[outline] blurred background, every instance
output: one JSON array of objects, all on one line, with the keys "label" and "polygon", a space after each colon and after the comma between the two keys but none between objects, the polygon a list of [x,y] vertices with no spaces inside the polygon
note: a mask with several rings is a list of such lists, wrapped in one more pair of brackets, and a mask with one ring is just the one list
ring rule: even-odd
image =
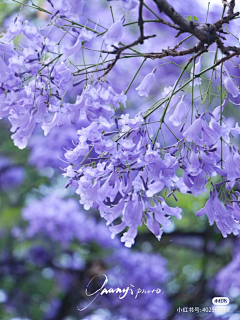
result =
[{"label": "blurred background", "polygon": [[[178,206],[183,209],[183,218],[179,221],[173,218],[173,228],[164,234],[160,242],[142,225],[132,249],[125,248],[118,237],[112,240],[109,230],[95,210],[85,211],[80,204],[77,196],[71,188],[65,189],[66,180],[62,175],[65,164],[62,160],[65,148],[70,149],[78,128],[69,125],[66,130],[54,128],[46,138],[40,130],[36,129],[27,148],[22,151],[14,146],[10,136],[8,120],[1,120],[0,129],[0,320],[104,320],[113,319],[117,320],[200,319],[221,319],[240,320],[240,239],[231,235],[227,239],[223,239],[221,234],[215,226],[210,227],[205,215],[197,219],[195,213],[205,205],[208,194],[195,198],[190,195],[177,194]],[[134,89],[145,75],[150,72],[160,62],[150,61],[141,69],[133,88],[129,89],[127,110],[131,115],[145,109],[161,97],[164,87],[173,85],[180,71],[178,67],[170,63],[159,68],[156,75],[161,80],[154,86],[151,97],[140,99]],[[129,292],[124,299],[119,299],[118,293],[99,296],[90,304],[94,297],[86,297],[85,290],[90,280],[95,276],[88,289],[93,292],[102,286],[105,277],[95,277],[102,274],[108,275],[108,288],[126,288],[130,286],[147,290],[161,288],[161,294],[139,294],[136,300]],[[99,16],[100,21],[107,27],[112,24],[110,8],[112,4],[116,20],[123,12],[119,2],[94,1],[85,1],[86,15]],[[116,92],[125,90],[133,75],[132,70],[137,70],[142,60],[138,57],[134,62],[127,59],[120,61],[109,77],[110,81],[117,78],[113,85]],[[163,42],[159,44],[149,41],[149,50],[159,50],[176,42],[173,31],[166,26],[153,23],[146,25],[147,31],[158,34]],[[170,2],[185,16],[196,15],[200,21],[205,21],[209,3],[197,1],[195,5],[189,0],[183,4],[176,0]],[[19,4],[10,1],[0,4],[0,17],[1,33],[14,20],[19,11]],[[28,19],[39,27],[44,27],[47,19],[43,13],[25,6],[20,12],[21,19]],[[208,309],[212,306],[212,297],[227,296],[230,300],[230,312],[215,314]],[[220,17],[222,10],[221,1],[210,1],[209,21]],[[129,38],[136,36],[138,27],[132,25],[124,35],[123,42],[129,42]],[[77,87],[68,92],[66,99],[74,101],[74,96],[81,93],[82,88]],[[237,107],[228,105],[226,115],[239,116]],[[88,51],[85,55],[86,60],[94,59],[94,51]],[[49,2],[34,0],[39,5],[49,9]],[[56,30],[52,32],[52,39],[56,39],[62,31]],[[129,21],[138,15],[134,10],[128,16]],[[185,60],[179,58],[173,61],[181,66]],[[236,23],[232,32],[239,33],[239,23]],[[150,0],[146,2],[152,10],[157,10]],[[151,12],[145,10],[145,17],[153,19]],[[216,106],[219,101],[213,97],[212,105]],[[168,203],[174,205],[175,201],[169,198]],[[204,64],[211,60],[211,53],[210,58],[206,57]],[[31,1],[23,3],[31,5]]]}]

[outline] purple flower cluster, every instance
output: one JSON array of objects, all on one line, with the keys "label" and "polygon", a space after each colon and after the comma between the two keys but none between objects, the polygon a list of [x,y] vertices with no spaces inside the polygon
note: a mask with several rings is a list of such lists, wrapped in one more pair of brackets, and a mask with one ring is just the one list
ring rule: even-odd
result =
[{"label": "purple flower cluster", "polygon": [[[216,291],[221,294],[229,295],[230,294],[234,296],[239,296],[240,288],[239,274],[240,270],[240,257],[239,252],[238,254],[234,256],[233,260],[218,273],[216,279]],[[234,292],[238,293],[236,294],[238,295],[234,295]]]},{"label": "purple flower cluster", "polygon": [[22,216],[24,220],[28,221],[28,226],[25,232],[26,238],[33,238],[37,236],[46,236],[59,243],[63,246],[67,246],[72,240],[77,240],[83,243],[86,242],[96,241],[103,247],[113,247],[118,245],[117,241],[112,242],[108,234],[102,231],[107,228],[102,223],[97,223],[95,219],[90,217],[86,218],[85,214],[79,207],[78,202],[73,199],[64,200],[55,195],[50,195],[38,200],[34,200],[22,210]]},{"label": "purple flower cluster", "polygon": [[[83,1],[68,1],[62,0],[56,4],[48,0],[48,7],[55,12],[48,12],[48,24],[40,30],[18,16],[10,25],[0,40],[0,51],[4,59],[0,57],[1,80],[0,87],[0,118],[8,117],[11,125],[13,143],[21,149],[25,148],[37,124],[39,123],[46,137],[52,129],[65,137],[52,136],[49,143],[38,145],[38,137],[32,138],[30,162],[35,163],[39,157],[39,168],[55,162],[50,158],[40,156],[46,148],[56,150],[73,140],[73,149],[66,145],[65,159],[69,165],[65,170],[64,176],[69,178],[68,185],[74,185],[85,209],[95,208],[106,221],[113,236],[124,231],[121,240],[128,247],[133,246],[139,228],[144,223],[159,241],[164,230],[168,229],[171,223],[171,216],[181,219],[181,208],[168,206],[167,198],[171,196],[177,201],[177,192],[192,194],[196,197],[207,191],[206,186],[213,177],[220,176],[221,180],[212,189],[206,207],[196,215],[207,214],[211,225],[215,222],[225,237],[229,233],[238,234],[239,224],[237,210],[238,202],[232,194],[233,199],[221,199],[219,189],[225,188],[234,195],[233,188],[240,178],[240,155],[237,141],[240,130],[238,123],[234,126],[223,115],[227,92],[235,98],[239,96],[239,89],[225,65],[218,68],[217,74],[220,81],[221,105],[214,109],[204,108],[202,101],[207,99],[201,93],[201,99],[193,98],[202,82],[200,75],[202,55],[193,67],[189,75],[192,96],[190,100],[188,87],[180,91],[180,77],[173,87],[166,87],[164,96],[152,106],[154,110],[157,104],[164,106],[161,116],[154,114],[151,118],[140,112],[132,119],[129,114],[121,114],[121,108],[126,107],[127,96],[123,93],[117,93],[106,76],[106,64],[113,61],[107,57],[113,52],[101,52],[97,63],[88,62],[83,53],[89,41],[89,58],[98,57],[100,42],[102,51],[105,45],[108,51],[116,51],[119,46],[123,45],[126,12],[119,17],[107,28],[90,19],[83,17]],[[139,96],[148,97],[156,79],[155,72],[159,65],[146,75],[136,89]],[[131,10],[137,7],[138,1],[121,0],[124,9]],[[162,126],[166,126],[173,142],[166,144]],[[71,124],[77,126],[79,139],[76,143],[72,129],[68,130]],[[57,27],[57,44],[53,36],[52,29]],[[127,93],[143,64],[142,63],[126,91]],[[64,23],[73,21],[66,31]],[[193,105],[199,100],[199,108]],[[104,67],[98,71],[100,64]],[[79,80],[80,75],[86,77]],[[226,200],[223,206],[221,200]],[[67,130],[56,129],[63,127]]]},{"label": "purple flower cluster", "polygon": [[24,182],[25,176],[25,170],[21,167],[17,165],[11,160],[5,157],[0,156],[0,189],[5,190],[5,191],[19,186]]},{"label": "purple flower cluster", "polygon": [[[170,223],[169,217],[174,216],[181,220],[181,209],[169,207],[164,199],[156,195],[166,187],[170,189],[182,185],[182,181],[175,174],[179,166],[177,158],[169,152],[165,152],[161,157],[158,143],[153,150],[148,135],[151,127],[147,124],[143,126],[144,122],[141,113],[131,120],[127,114],[110,123],[104,117],[98,122],[92,122],[89,126],[78,131],[79,142],[74,149],[67,151],[65,157],[70,162],[74,162],[81,156],[87,154],[90,162],[77,169],[75,165],[69,165],[64,176],[69,177],[69,183],[77,186],[76,193],[80,195],[81,201],[87,211],[92,207],[99,210],[102,217],[106,220],[113,237],[128,227],[121,239],[127,247],[131,247],[134,243],[138,228],[144,221],[148,227],[156,236],[160,240],[164,228],[167,229]],[[121,217],[121,224],[113,225],[113,221]],[[98,157],[90,158],[93,148]],[[148,200],[154,196],[153,201]]]},{"label": "purple flower cluster", "polygon": [[[21,149],[25,148],[31,135],[37,123],[42,123],[45,130],[50,130],[50,125],[45,123],[45,118],[50,114],[49,111],[54,113],[53,120],[51,126],[57,125],[60,126],[64,123],[61,118],[62,113],[61,108],[61,99],[58,95],[65,91],[72,79],[71,72],[63,62],[54,68],[48,69],[48,62],[42,60],[47,50],[52,50],[52,47],[47,38],[42,37],[35,27],[30,27],[28,22],[17,21],[11,24],[6,34],[1,39],[2,42],[6,42],[15,37],[21,34],[25,35],[29,42],[29,46],[24,47],[21,53],[15,52],[11,52],[11,56],[8,60],[9,66],[0,58],[1,68],[4,72],[4,77],[1,77],[1,85],[0,94],[1,98],[0,113],[1,118],[8,116],[12,126],[11,128],[12,136],[15,145]],[[1,51],[8,52],[8,44],[1,45]]]},{"label": "purple flower cluster", "polygon": [[[104,257],[103,260],[106,270],[103,271],[107,276],[109,280],[107,287],[119,287],[126,288],[132,284],[135,288],[134,292],[136,293],[138,288],[148,290],[152,290],[158,288],[162,291],[160,294],[150,294],[140,293],[137,298],[129,293],[124,301],[120,300],[118,294],[104,295],[98,297],[96,302],[99,308],[109,309],[113,310],[113,314],[119,314],[127,319],[139,319],[140,315],[142,319],[156,318],[165,319],[169,311],[170,305],[164,290],[164,285],[169,278],[169,274],[166,267],[166,260],[157,254],[144,253],[135,251],[131,252],[124,247],[120,246],[120,242],[111,240],[107,227],[102,222],[98,222],[94,219],[86,216],[85,212],[79,210],[79,206],[76,200],[72,199],[63,199],[55,195],[42,197],[42,199],[33,201],[23,209],[22,214],[23,219],[28,222],[24,236],[28,239],[36,240],[41,236],[43,240],[42,244],[49,239],[59,244],[66,250],[71,247],[73,241],[78,240],[81,245],[85,244],[89,245],[94,242],[109,250],[110,254]],[[53,256],[45,247],[38,245],[32,247],[29,252],[29,256],[33,262],[42,267],[52,261],[54,265],[59,264],[63,267],[78,270],[82,270],[85,265],[84,259],[76,252],[72,255],[61,254],[59,258],[55,249]],[[64,286],[68,287],[68,283],[72,281],[72,275],[66,274],[63,280],[63,274],[56,271],[55,275]],[[158,312],[161,305],[161,313]],[[134,269],[134,273],[130,272]]]},{"label": "purple flower cluster", "polygon": [[[218,197],[218,194],[216,190],[212,191],[214,192],[210,192],[210,197],[205,206],[205,207],[196,213],[198,217],[205,214],[208,217],[210,225],[213,225],[215,221],[219,229],[222,233],[223,237],[227,237],[227,235],[232,233],[235,235],[239,235],[240,223],[240,209],[239,204],[240,201],[235,198],[237,197],[232,194],[233,204],[231,205],[227,204],[226,203],[224,207]],[[240,193],[236,191],[236,195],[239,197]]]},{"label": "purple flower cluster", "polygon": [[81,95],[77,96],[75,104],[66,103],[65,106],[67,110],[67,113],[71,114],[71,123],[75,124],[81,119],[86,119],[92,122],[98,120],[106,121],[103,125],[109,126],[108,122],[114,114],[114,108],[118,109],[121,103],[126,108],[126,96],[123,94],[117,94],[113,89],[111,83],[107,81],[101,82],[96,81],[92,84],[85,87]]},{"label": "purple flower cluster", "polygon": [[65,126],[66,131],[62,135],[62,128],[56,127],[52,129],[47,138],[47,139],[43,136],[41,130],[40,132],[35,132],[29,142],[30,155],[29,156],[29,163],[37,168],[41,170],[47,168],[53,168],[59,170],[63,165],[64,153],[64,149],[68,148],[72,146],[72,142],[76,136],[77,128],[71,125]]},{"label": "purple flower cluster", "polygon": [[229,244],[231,244],[232,250],[232,258],[230,262],[221,269],[220,270],[217,274],[212,284],[214,287],[216,294],[229,297],[230,301],[233,303],[234,300],[237,301],[239,297],[240,291],[240,281],[239,277],[240,267],[239,242],[239,236],[234,239],[234,242],[228,243],[226,247],[229,249]]},{"label": "purple flower cluster", "polygon": [[[23,21],[17,18],[9,26],[6,32],[1,39],[0,52],[6,56],[5,61],[0,57],[1,80],[0,83],[0,118],[8,116],[12,126],[11,128],[13,143],[21,149],[25,148],[37,124],[41,124],[45,136],[48,135],[51,129],[57,126],[60,127],[69,123],[75,124],[82,119],[87,119],[91,121],[101,116],[108,118],[112,116],[112,109],[110,105],[118,108],[120,102],[125,106],[126,97],[123,95],[117,95],[110,86],[108,82],[101,83],[91,82],[84,88],[82,95],[77,96],[75,104],[65,102],[64,97],[69,89],[73,87],[74,76],[73,75],[74,70],[66,59],[73,54],[77,53],[82,49],[82,44],[95,38],[97,34],[92,31],[85,28],[82,28],[73,47],[66,46],[64,41],[61,47],[61,53],[58,52],[58,48],[54,43],[49,28],[49,32],[41,32],[27,21]],[[63,1],[55,14],[57,19],[61,19],[60,17],[76,18],[83,8],[83,1]],[[14,48],[13,41],[18,36],[23,36],[23,42],[18,44],[22,49]],[[105,35],[105,42],[109,37],[108,32]]]},{"label": "purple flower cluster", "polygon": [[[113,237],[128,228],[120,240],[128,247],[132,247],[138,228],[144,222],[160,241],[164,229],[168,229],[170,222],[169,217],[174,215],[177,219],[181,219],[181,208],[170,208],[164,198],[158,195],[163,189],[167,189],[176,200],[175,192],[190,193],[196,197],[206,191],[206,185],[209,179],[219,174],[225,180],[216,186],[226,186],[230,191],[240,177],[239,156],[236,147],[225,148],[226,158],[225,164],[221,161],[220,146],[220,138],[224,137],[224,141],[230,141],[230,137],[239,133],[238,124],[234,128],[228,125],[226,119],[220,114],[226,104],[226,100],[222,107],[215,108],[212,113],[209,112],[209,121],[206,113],[199,114],[196,119],[183,133],[183,138],[178,140],[175,144],[161,149],[159,143],[154,141],[154,136],[150,124],[143,119],[141,112],[132,120],[127,113],[119,118],[106,118],[102,116],[98,121],[94,121],[88,126],[78,131],[79,141],[74,148],[66,152],[65,157],[70,164],[65,171],[64,176],[69,178],[69,184],[74,184],[77,188],[76,193],[80,195],[80,201],[86,210],[92,207],[99,210],[102,217],[106,220]],[[240,224],[232,212],[237,209],[230,204],[226,206],[226,213],[220,213],[222,205],[215,190],[210,196],[206,209],[214,202],[219,201],[214,210],[210,209],[211,213],[210,225],[215,221],[224,236],[231,233],[238,234]],[[183,116],[178,117],[185,105],[182,97],[169,121],[182,121]],[[77,159],[87,154],[88,159],[82,166],[77,164]],[[182,169],[184,177],[179,177],[176,173],[177,169]],[[114,219],[119,221],[119,217],[122,223],[113,225]],[[203,209],[198,216],[208,212]],[[93,151],[96,156],[91,156]]]}]

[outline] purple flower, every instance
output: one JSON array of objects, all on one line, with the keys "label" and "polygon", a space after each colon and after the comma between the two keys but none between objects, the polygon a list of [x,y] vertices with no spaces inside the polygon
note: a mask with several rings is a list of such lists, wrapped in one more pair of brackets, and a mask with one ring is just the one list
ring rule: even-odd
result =
[{"label": "purple flower", "polygon": [[[192,68],[191,71],[191,80],[193,77],[193,71],[195,75],[196,74],[199,74],[201,70],[202,56],[201,56],[198,61],[195,65],[195,71],[193,66]],[[196,77],[198,78],[194,79],[194,86],[196,85],[200,85],[202,80],[200,77]],[[192,87],[193,82],[191,82],[190,84]]]},{"label": "purple flower", "polygon": [[[68,17],[68,19],[72,19],[78,22],[82,14],[84,5],[84,1],[82,0],[60,0],[58,6],[61,15],[64,15]],[[54,4],[55,6],[55,3]]]},{"label": "purple flower", "polygon": [[66,58],[76,53],[80,54],[78,53],[80,52],[81,54],[82,43],[82,39],[81,34],[80,34],[77,39],[75,43],[72,47],[67,48],[66,46],[63,47],[62,51],[64,55],[64,58]]},{"label": "purple flower", "polygon": [[[108,196],[112,202],[114,200],[118,192],[118,188],[120,184],[119,184],[117,179],[118,177],[117,173],[114,171],[105,182],[99,189],[97,193],[97,197],[100,201],[104,201]],[[112,196],[110,195],[113,190],[114,192],[114,194]]]},{"label": "purple flower", "polygon": [[67,65],[63,62],[61,62],[61,63],[54,67],[53,72],[54,82],[58,87],[60,89],[64,91],[66,91],[68,88],[73,78],[70,68],[66,66]]},{"label": "purple flower", "polygon": [[205,207],[200,210],[197,213],[196,211],[196,216],[199,217],[205,214],[206,214],[209,220],[210,225],[214,225],[212,224],[216,221],[217,217],[215,213],[215,211],[213,205],[213,194],[214,193],[210,192],[210,197],[206,203]]},{"label": "purple flower", "polygon": [[139,95],[148,97],[149,94],[154,84],[155,80],[155,71],[153,70],[152,72],[145,76],[141,83],[140,84],[136,89],[137,90]]},{"label": "purple flower", "polygon": [[124,242],[126,247],[131,248],[132,246],[135,242],[135,238],[137,235],[138,229],[137,225],[131,225],[127,231],[128,232],[125,232],[121,238],[121,242]]},{"label": "purple flower", "polygon": [[107,49],[110,51],[114,51],[114,47],[112,46],[118,47],[118,45],[121,40],[123,32],[123,24],[125,20],[125,16],[122,16],[119,20],[112,24],[106,33],[104,34],[103,39],[106,45],[107,45]]},{"label": "purple flower", "polygon": [[15,55],[16,53],[14,49],[13,44],[12,42],[6,44],[0,43],[0,51],[7,53],[10,55]]},{"label": "purple flower", "polygon": [[20,85],[21,84],[21,80],[15,76],[11,69],[6,64],[2,59],[0,56],[0,64],[1,76],[1,80],[2,86],[6,88],[7,89],[13,89]]},{"label": "purple flower", "polygon": [[159,192],[164,188],[165,184],[165,183],[161,181],[157,181],[148,185],[148,190],[146,191],[146,195],[149,197],[151,197]]},{"label": "purple flower", "polygon": [[181,215],[182,209],[177,207],[169,207],[164,200],[163,198],[161,204],[163,209],[165,213],[166,214],[171,216],[175,216],[178,220],[181,220],[182,216]]},{"label": "purple flower", "polygon": [[[179,93],[177,93],[173,95],[170,102],[168,106],[167,112],[168,114],[175,105],[176,105],[179,100]],[[169,86],[170,87],[165,87],[164,89],[164,93],[161,95],[164,97],[168,97],[168,99],[171,95],[172,91],[174,87],[173,85],[173,87]],[[178,88],[177,86],[176,90]],[[168,103],[167,101],[166,104]]]},{"label": "purple flower", "polygon": [[190,127],[183,133],[183,135],[186,139],[186,140],[190,142],[198,141],[200,140],[198,136],[202,128],[202,120],[203,119],[199,118],[198,119],[194,121]]},{"label": "purple flower", "polygon": [[79,142],[79,143],[76,148],[75,148],[72,150],[68,150],[64,155],[67,161],[72,162],[73,162],[79,158],[80,156],[84,156],[88,153],[89,149],[89,145],[84,141],[83,142]]},{"label": "purple flower", "polygon": [[[23,182],[25,178],[25,171],[23,168],[19,167],[15,167],[10,164],[9,167],[9,169],[3,167],[3,169],[0,175],[0,189],[2,189],[5,191],[11,190],[13,188],[20,186]],[[1,162],[1,157],[0,160]]]},{"label": "purple flower", "polygon": [[[228,140],[228,135],[230,131],[230,129],[225,125],[220,126],[220,124],[213,118],[212,118],[209,124],[209,128],[213,130],[213,132],[208,129],[209,133],[211,132],[210,136],[211,135],[215,138],[216,142],[220,137],[222,137],[226,135],[226,140]],[[206,128],[206,122],[203,127],[204,128]]]},{"label": "purple flower", "polygon": [[79,129],[77,133],[80,137],[81,141],[85,140],[94,141],[99,139],[101,135],[99,131],[99,127],[97,123],[95,122],[93,122],[87,127],[80,130]]},{"label": "purple flower", "polygon": [[123,8],[128,9],[126,10],[131,10],[135,8],[137,6],[138,2],[137,0],[122,0],[122,4]]},{"label": "purple flower", "polygon": [[33,115],[31,115],[27,120],[27,121],[24,120],[21,127],[10,137],[14,140],[14,145],[18,147],[20,149],[24,149],[27,145],[28,141],[30,138],[32,134],[34,129],[35,129],[36,123],[35,119]]},{"label": "purple flower", "polygon": [[[95,81],[92,85],[88,85],[82,92],[81,96],[77,96],[75,104],[66,103],[65,105],[68,111],[67,111],[71,116],[71,123],[77,123],[79,119],[83,119],[87,118],[91,122],[101,121],[102,127],[103,130],[107,129],[102,126],[111,126],[112,118],[114,111],[113,107],[118,108],[120,107],[120,102],[125,108],[126,104],[126,96],[123,94],[117,94],[113,89],[110,82],[107,81],[103,82],[99,82]],[[63,79],[63,77],[60,78]]]},{"label": "purple flower", "polygon": [[36,27],[29,24],[29,21],[25,20],[27,21],[24,21],[24,25],[22,30],[24,35],[31,41],[40,46],[41,46],[41,42],[43,41],[43,38],[39,33]]},{"label": "purple flower", "polygon": [[150,231],[155,235],[158,240],[159,241],[160,241],[163,233],[163,229],[162,228],[161,229],[159,224],[156,220],[154,215],[152,215],[152,218],[148,212],[146,212],[147,220],[147,226]]},{"label": "purple flower", "polygon": [[34,49],[35,48],[29,47],[27,47],[23,49],[23,53],[22,51],[24,57],[29,60],[34,60],[38,58],[37,53]]},{"label": "purple flower", "polygon": [[[220,200],[219,200],[217,191],[214,188],[214,192],[210,192],[210,197],[206,204],[204,208],[197,212],[196,214],[198,217],[204,214],[206,214],[208,217],[211,226],[215,221],[217,226],[221,232],[224,238],[229,234],[233,233],[235,235],[239,234],[240,224],[234,220],[234,211],[236,211],[236,209],[235,208],[228,205],[223,206]],[[237,216],[238,218],[238,213]]]},{"label": "purple flower", "polygon": [[85,41],[83,42],[89,41],[95,38],[97,34],[91,31],[86,29],[87,28],[83,28],[80,33],[75,43],[72,47],[68,48],[64,46],[62,50],[63,50],[64,57],[66,58],[76,53],[80,54],[78,53],[81,51],[82,47],[82,42]]},{"label": "purple flower", "polygon": [[[106,206],[103,208],[100,207],[100,213],[102,217],[104,217],[107,222],[107,226],[108,226],[116,219],[121,215],[124,210],[125,204],[124,199],[121,199],[117,205],[110,208]],[[109,230],[111,228],[110,226]]]},{"label": "purple flower", "polygon": [[240,170],[240,157],[239,153],[236,152],[233,157],[234,164],[235,164],[238,170]]},{"label": "purple flower", "polygon": [[6,66],[6,65],[2,58],[0,56],[0,61],[1,77],[1,83],[5,82],[8,79],[9,75],[11,72],[10,68]]},{"label": "purple flower", "polygon": [[42,128],[44,131],[44,135],[47,136],[51,129],[55,127],[56,126],[61,127],[63,124],[63,120],[61,111],[55,113],[53,118],[51,122],[47,123],[43,123]]},{"label": "purple flower", "polygon": [[207,182],[206,173],[203,169],[197,176],[193,177],[192,176],[193,186],[190,187],[190,189],[192,193],[195,197],[201,194],[202,193],[206,192],[206,190],[205,186]]},{"label": "purple flower", "polygon": [[236,85],[230,75],[226,67],[224,65],[223,69],[222,74],[223,83],[227,91],[235,98],[240,94],[238,87]]},{"label": "purple flower", "polygon": [[85,28],[84,27],[81,31],[81,33],[80,33],[82,41],[89,41],[95,38],[96,38],[97,35],[98,34],[90,30],[88,30]]},{"label": "purple flower", "polygon": [[187,114],[188,108],[189,108],[185,103],[184,101],[185,95],[181,98],[181,100],[177,105],[175,109],[173,114],[169,117],[169,119],[175,127],[176,126],[180,126],[182,123],[184,118]]},{"label": "purple flower", "polygon": [[190,163],[187,167],[187,171],[189,175],[193,176],[197,176],[202,170],[199,159],[198,160],[198,156],[197,156],[195,151],[192,151],[191,154],[190,159]]},{"label": "purple flower", "polygon": [[112,224],[109,228],[109,229],[111,233],[111,237],[113,240],[116,235],[117,234],[123,231],[126,227],[126,223],[124,222],[123,222],[118,225],[113,226]]},{"label": "purple flower", "polygon": [[220,294],[225,295],[229,294],[230,289],[232,293],[234,289],[239,293],[240,285],[239,269],[240,263],[240,256],[239,251],[237,248],[239,246],[239,242],[238,242],[236,247],[237,250],[233,256],[233,260],[228,264],[220,270],[216,277],[216,288],[217,292],[220,292]]},{"label": "purple flower", "polygon": [[18,20],[15,22],[10,23],[10,24],[7,30],[7,33],[3,35],[3,37],[1,39],[2,42],[4,42],[8,43],[15,37],[20,35],[23,29],[23,25],[21,20]]},{"label": "purple flower", "polygon": [[[223,112],[226,105],[228,101],[228,100],[229,99],[225,98],[222,104],[222,108],[221,105],[215,108],[212,113],[215,118],[216,121],[219,121],[220,119],[221,111],[222,109],[222,113]],[[211,121],[210,122],[211,124]]]},{"label": "purple flower", "polygon": [[234,160],[234,156],[232,152],[232,150],[230,150],[228,156],[226,157],[225,164],[225,169],[227,173],[227,177],[232,183],[232,188],[235,183],[236,178],[239,178],[240,176],[240,172],[235,163],[236,161],[238,164],[237,160],[238,158],[237,154],[235,157],[235,161]]},{"label": "purple flower", "polygon": [[144,121],[142,115],[140,111],[133,119],[131,119],[129,118],[129,114],[125,114],[121,115],[121,119],[120,117],[119,124],[122,125],[127,126],[126,131],[130,129],[128,128],[131,128],[135,130],[140,128]]},{"label": "purple flower", "polygon": [[17,71],[22,68],[22,67],[24,63],[24,57],[22,56],[17,56],[15,55],[9,59],[9,66],[12,70]]},{"label": "purple flower", "polygon": [[134,195],[129,201],[125,208],[122,221],[125,221],[127,225],[131,226],[132,225],[142,226],[142,214],[143,210],[141,198],[138,195]]},{"label": "purple flower", "polygon": [[149,212],[153,213],[155,218],[158,223],[160,223],[165,230],[169,230],[168,229],[171,224],[171,220],[170,222],[168,215],[166,218],[165,213],[165,212],[162,207],[161,204],[154,201],[155,205],[156,206],[151,206],[148,201],[146,204],[146,208],[147,208]]}]

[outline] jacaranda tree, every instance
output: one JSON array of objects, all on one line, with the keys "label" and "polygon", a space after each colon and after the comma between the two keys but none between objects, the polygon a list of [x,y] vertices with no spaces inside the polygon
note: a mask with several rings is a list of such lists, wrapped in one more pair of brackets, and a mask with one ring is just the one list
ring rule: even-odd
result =
[{"label": "jacaranda tree", "polygon": [[[181,319],[177,312],[177,306],[197,307],[213,294],[212,283],[204,278],[205,265],[201,265],[197,280],[202,281],[194,299],[185,300],[171,308],[181,293],[176,287],[167,296],[168,282],[174,284],[174,272],[167,271],[166,260],[158,254],[141,248],[171,246],[169,238],[176,227],[195,223],[204,224],[206,215],[208,223],[191,235],[201,237],[201,245],[194,248],[207,259],[208,253],[219,254],[211,246],[211,233],[227,239],[220,244],[239,243],[240,217],[240,149],[239,142],[240,128],[237,121],[239,116],[239,16],[236,0],[224,1],[215,10],[209,1],[206,11],[197,1],[135,0],[70,0],[24,1],[10,0],[2,6],[2,33],[0,39],[0,113],[4,148],[0,159],[1,189],[12,202],[11,189],[24,190],[19,203],[22,219],[19,225],[11,225],[9,238],[25,245],[23,256],[3,256],[4,274],[11,275],[15,266],[28,278],[33,266],[44,270],[46,279],[54,278],[56,286],[60,285],[65,294],[63,298],[52,295],[53,306],[38,311],[31,309],[18,315],[36,319],[72,319],[72,308],[81,319],[95,319],[92,314],[96,309],[108,309],[109,315],[98,315],[96,319]],[[119,297],[103,296],[88,308],[83,286],[80,298],[77,293],[80,288],[73,290],[74,283],[96,275],[108,272],[109,278],[125,281],[127,286],[134,282],[143,288],[166,287],[166,295],[146,296],[119,304]],[[239,251],[235,251],[232,262],[215,277],[217,291],[223,295],[235,288],[234,300],[239,297]],[[3,317],[13,320],[11,310],[22,310],[22,292],[13,287]],[[190,208],[195,218],[188,217],[186,203],[189,199],[197,205]],[[147,229],[161,242],[157,244],[148,235]],[[32,177],[23,187],[26,172]],[[59,181],[64,177],[66,191]],[[77,304],[84,312],[75,311]],[[46,274],[54,269],[54,276]],[[203,292],[208,287],[209,297]],[[196,319],[196,313],[187,319]],[[8,131],[10,128],[12,143],[9,138]],[[92,259],[94,251],[98,260]],[[169,269],[174,261],[169,259]],[[135,244],[138,250],[130,249]],[[184,238],[184,230],[179,236]]]}]

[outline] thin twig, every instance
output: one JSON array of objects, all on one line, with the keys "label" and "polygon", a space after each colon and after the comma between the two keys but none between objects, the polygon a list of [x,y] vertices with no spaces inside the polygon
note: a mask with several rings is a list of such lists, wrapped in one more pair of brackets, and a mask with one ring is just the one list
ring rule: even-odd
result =
[{"label": "thin twig", "polygon": [[139,43],[142,44],[144,43],[144,28],[143,13],[143,0],[138,0],[140,1],[139,10],[139,14],[138,23],[140,31],[140,34]]}]

